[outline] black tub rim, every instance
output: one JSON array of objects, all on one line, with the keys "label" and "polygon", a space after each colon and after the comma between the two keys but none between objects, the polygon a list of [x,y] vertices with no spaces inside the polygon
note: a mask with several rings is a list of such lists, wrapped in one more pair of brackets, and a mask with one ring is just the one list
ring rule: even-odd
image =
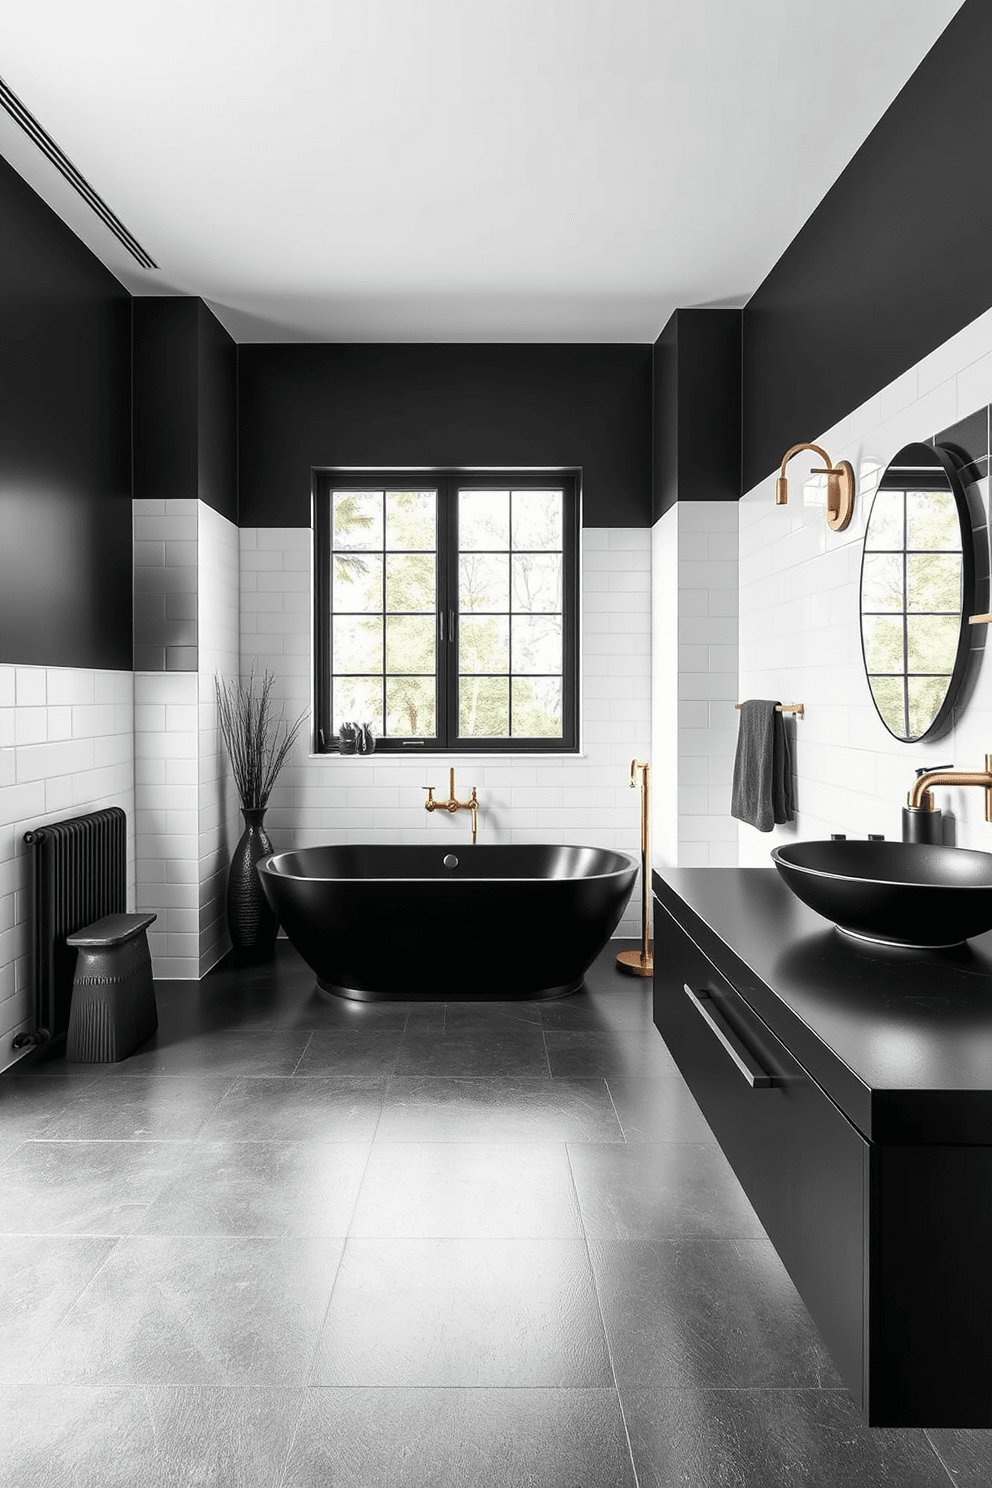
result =
[{"label": "black tub rim", "polygon": [[[382,876],[302,874],[282,871],[276,866],[280,860],[312,852],[369,848],[400,850],[407,848],[417,850],[433,849],[435,844],[331,843],[273,853],[259,860],[257,870],[281,881],[324,883],[356,883],[365,882],[402,884],[423,883],[425,879],[399,875]],[[526,844],[484,844],[486,848],[564,847],[578,852],[585,851],[611,855],[623,861],[618,866],[602,873],[582,873],[553,877],[546,875],[504,877],[496,874],[486,878],[460,879],[439,875],[437,882],[481,883],[485,882],[523,884],[530,883],[591,882],[620,876],[640,867],[638,856],[618,849],[599,848],[581,844],[530,843]],[[436,850],[451,854],[456,852],[471,853],[474,847],[440,843]]]}]

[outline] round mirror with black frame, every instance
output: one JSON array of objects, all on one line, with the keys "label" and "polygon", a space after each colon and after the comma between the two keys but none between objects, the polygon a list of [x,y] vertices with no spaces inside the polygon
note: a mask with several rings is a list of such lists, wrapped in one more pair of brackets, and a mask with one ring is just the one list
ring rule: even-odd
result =
[{"label": "round mirror with black frame", "polygon": [[881,477],[865,531],[861,575],[860,608],[863,661],[875,707],[887,730],[905,743],[937,735],[947,722],[966,673],[970,651],[968,619],[973,610],[975,583],[974,543],[968,501],[953,457],[942,448],[916,442],[900,449]]}]

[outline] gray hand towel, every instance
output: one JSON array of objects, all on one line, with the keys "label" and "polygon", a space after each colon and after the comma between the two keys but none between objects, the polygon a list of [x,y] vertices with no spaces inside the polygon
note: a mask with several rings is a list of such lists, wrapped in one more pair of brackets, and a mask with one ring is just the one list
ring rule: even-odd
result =
[{"label": "gray hand towel", "polygon": [[794,800],[790,744],[783,715],[777,711],[775,700],[747,700],[741,705],[739,733],[734,771],[731,810],[734,817],[764,832],[772,831],[773,825],[794,821]]}]

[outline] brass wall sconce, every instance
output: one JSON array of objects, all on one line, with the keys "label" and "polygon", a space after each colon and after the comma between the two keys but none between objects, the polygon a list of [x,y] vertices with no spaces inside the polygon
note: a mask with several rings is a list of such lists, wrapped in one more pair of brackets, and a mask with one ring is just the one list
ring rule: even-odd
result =
[{"label": "brass wall sconce", "polygon": [[777,505],[785,505],[788,500],[788,483],[785,473],[786,467],[791,458],[801,451],[812,451],[824,461],[824,468],[815,468],[812,473],[825,475],[827,479],[826,521],[833,531],[843,531],[849,524],[852,516],[856,487],[855,475],[852,465],[846,460],[833,465],[824,448],[811,443],[799,443],[789,449],[783,458],[779,477],[776,481],[775,500]]}]

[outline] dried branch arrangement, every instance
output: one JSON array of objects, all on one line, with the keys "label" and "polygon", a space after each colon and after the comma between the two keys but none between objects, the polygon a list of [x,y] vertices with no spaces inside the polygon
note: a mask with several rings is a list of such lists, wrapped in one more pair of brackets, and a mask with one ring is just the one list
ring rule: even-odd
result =
[{"label": "dried branch arrangement", "polygon": [[253,670],[248,678],[225,679],[215,675],[215,686],[221,732],[231,761],[233,774],[243,810],[265,809],[277,777],[296,741],[307,714],[306,710],[291,724],[287,722],[283,707],[275,708],[271,697],[276,678],[267,670],[258,684]]}]

